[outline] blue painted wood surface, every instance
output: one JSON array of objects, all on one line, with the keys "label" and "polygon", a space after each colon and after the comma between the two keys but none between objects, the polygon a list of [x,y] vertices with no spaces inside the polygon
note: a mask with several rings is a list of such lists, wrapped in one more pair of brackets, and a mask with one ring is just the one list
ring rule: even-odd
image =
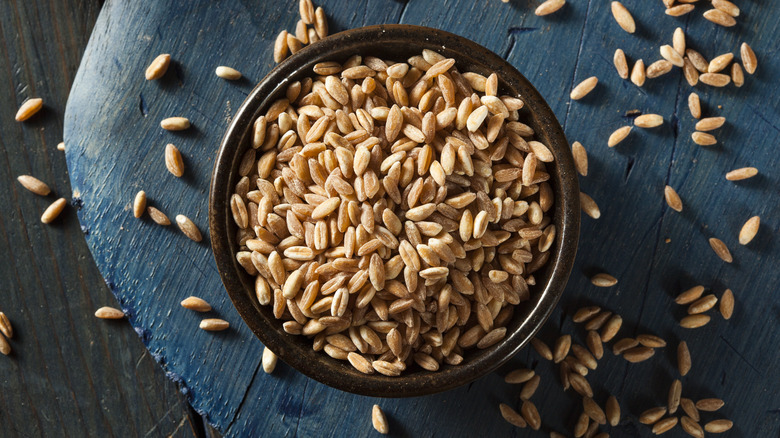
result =
[{"label": "blue painted wood surface", "polygon": [[[465,0],[357,1],[331,0],[319,2],[329,15],[331,32],[377,23],[405,23],[438,27],[464,36],[505,57],[534,83],[560,119],[570,141],[582,141],[590,155],[590,173],[580,184],[601,205],[601,220],[584,217],[578,258],[563,301],[540,335],[550,343],[563,331],[582,344],[585,333],[569,317],[581,305],[595,303],[624,316],[620,337],[654,332],[670,342],[650,360],[634,366],[608,352],[588,377],[601,404],[610,393],[617,396],[625,415],[619,426],[605,429],[615,436],[651,436],[649,428],[636,421],[643,409],[665,404],[668,385],[678,376],[674,365],[677,340],[687,340],[693,357],[693,371],[682,379],[685,398],[721,397],[727,404],[718,414],[703,414],[704,421],[724,417],[735,420],[734,436],[777,436],[780,429],[780,349],[778,287],[780,283],[778,141],[780,137],[776,6],[765,1],[744,2],[737,27],[722,29],[702,18],[703,4],[685,18],[666,17],[661,2],[625,1],[637,20],[638,32],[631,36],[617,28],[606,1],[571,1],[554,16],[536,17],[532,1]],[[503,383],[503,373],[520,365],[536,368],[543,382],[533,400],[540,409],[545,430],[570,433],[581,409],[578,395],[561,390],[556,369],[527,348],[500,372],[444,394],[405,400],[378,400],[339,392],[312,381],[282,364],[272,376],[259,370],[262,346],[240,320],[222,287],[206,240],[196,245],[173,228],[134,219],[128,210],[136,190],[145,189],[153,204],[171,216],[187,214],[204,232],[207,228],[207,193],[213,158],[226,125],[254,83],[273,67],[271,46],[278,31],[295,29],[297,2],[178,2],[175,7],[157,2],[108,2],[102,11],[75,82],[66,113],[65,136],[74,195],[84,202],[79,214],[96,263],[154,357],[215,426],[228,436],[370,436],[370,406],[377,401],[388,414],[393,435],[438,436],[525,436],[533,433],[508,426],[498,414],[498,402],[519,407],[518,388]],[[611,61],[614,50],[621,47],[632,61],[641,58],[648,64],[660,58],[657,46],[670,43],[675,26],[686,28],[689,45],[710,58],[728,51],[738,54],[740,42],[748,41],[759,55],[759,69],[742,88],[696,86],[706,116],[724,115],[729,122],[716,133],[720,144],[709,148],[698,147],[689,139],[695,122],[686,109],[690,88],[678,69],[639,88],[618,78]],[[720,296],[726,287],[734,290],[738,306],[730,322],[713,315],[713,323],[696,330],[683,330],[676,324],[686,311],[672,302],[675,294],[701,283]],[[207,299],[232,328],[216,335],[196,329],[201,317],[178,306],[179,301],[192,293]],[[605,140],[616,127],[631,123],[630,110],[663,114],[664,126],[651,130],[635,130],[625,142],[610,150]],[[180,181],[165,172],[163,146],[171,141],[185,154],[186,176]],[[158,53],[171,53],[175,63],[162,81],[148,82],[141,77],[146,66]],[[758,237],[746,248],[737,244],[738,229],[753,214],[763,218]],[[572,86],[593,74],[601,79],[594,93],[577,103],[567,99]],[[189,117],[195,127],[180,134],[160,130],[158,121],[174,114]],[[730,247],[736,261],[728,266],[714,255],[706,239],[716,236]],[[756,165],[762,175],[736,184],[725,180],[728,169]],[[618,286],[601,290],[589,284],[588,276],[603,269],[619,278]],[[674,186],[686,206],[681,214],[670,210],[663,201],[664,184]],[[213,75],[216,65],[231,65],[244,73],[246,80],[228,83]]]}]

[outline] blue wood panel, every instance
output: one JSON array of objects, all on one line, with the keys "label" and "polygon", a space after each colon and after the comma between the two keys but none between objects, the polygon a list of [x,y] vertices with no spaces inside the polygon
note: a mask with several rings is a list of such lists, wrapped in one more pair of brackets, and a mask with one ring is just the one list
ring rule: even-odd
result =
[{"label": "blue wood panel", "polygon": [[[777,292],[780,249],[775,242],[780,213],[777,146],[780,135],[776,52],[776,7],[759,1],[743,5],[738,27],[723,30],[702,18],[703,6],[685,18],[664,16],[662,2],[625,1],[639,23],[636,35],[625,34],[613,21],[608,2],[574,0],[553,16],[535,17],[536,2],[487,0],[333,1],[319,2],[329,15],[331,32],[377,23],[421,24],[461,34],[504,56],[538,86],[564,126],[568,139],[582,141],[590,155],[590,173],[580,184],[601,205],[601,220],[584,217],[578,258],[565,297],[540,336],[550,343],[563,331],[583,343],[585,334],[568,317],[581,305],[594,302],[624,316],[623,336],[652,333],[665,337],[670,345],[644,364],[631,365],[608,352],[590,377],[600,403],[614,393],[627,414],[612,436],[650,436],[649,428],[638,424],[637,414],[650,407],[665,404],[667,387],[675,377],[675,348],[679,338],[689,342],[695,370],[683,380],[683,395],[691,398],[722,397],[727,403],[718,415],[734,419],[739,436],[776,436],[780,428],[780,384],[774,371],[780,364]],[[370,406],[378,401],[389,416],[393,434],[423,436],[526,436],[502,420],[496,407],[501,401],[519,407],[518,389],[504,383],[500,372],[444,394],[405,400],[378,400],[338,392],[304,377],[282,364],[271,377],[259,370],[261,346],[235,312],[218,278],[207,241],[195,245],[176,230],[134,219],[128,210],[136,190],[145,189],[153,204],[172,216],[186,213],[205,233],[208,183],[216,147],[232,115],[254,83],[272,68],[271,46],[280,29],[293,29],[298,16],[296,2],[179,2],[175,13],[159,3],[108,2],[102,11],[75,82],[66,114],[65,133],[74,194],[84,200],[79,219],[90,231],[87,240],[100,269],[154,357],[181,386],[195,408],[227,435],[370,435]],[[642,57],[647,65],[659,58],[658,42],[669,43],[677,25],[687,30],[689,44],[709,58],[729,50],[737,54],[741,40],[749,41],[759,54],[759,71],[741,88],[714,89],[699,84],[705,115],[724,115],[730,121],[716,133],[720,145],[705,149],[691,142],[694,121],[686,109],[690,88],[678,69],[639,88],[619,78],[611,63],[614,50],[622,47],[632,62]],[[542,415],[545,430],[570,431],[579,414],[580,398],[559,388],[557,369],[526,349],[506,367],[533,366],[542,376],[542,386],[533,399]],[[738,310],[729,322],[716,317],[707,327],[690,332],[676,326],[685,311],[673,304],[673,296],[695,284],[703,284],[719,295],[727,286],[735,291]],[[197,329],[199,318],[177,304],[190,293],[206,298],[231,325],[231,331],[214,335]],[[635,131],[617,148],[607,148],[606,139],[615,128],[632,122],[627,111],[660,113],[666,119],[663,127]],[[186,175],[180,182],[166,172],[162,158],[165,143],[174,142],[185,154]],[[163,81],[146,82],[141,74],[152,58],[166,51],[176,61]],[[745,248],[736,244],[739,227],[753,214],[763,218],[759,237]],[[573,85],[594,74],[601,80],[593,94],[576,103],[567,98]],[[158,120],[173,115],[189,116],[195,128],[180,134],[161,131]],[[725,171],[744,166],[758,166],[762,176],[737,184],[724,180]],[[719,236],[731,249],[736,262],[728,266],[715,257],[706,239]],[[589,284],[588,276],[604,269],[620,279],[618,286],[601,290]],[[670,210],[662,199],[665,184],[675,187],[686,205],[681,214]],[[233,65],[248,78],[231,84],[213,76],[216,65]]]}]

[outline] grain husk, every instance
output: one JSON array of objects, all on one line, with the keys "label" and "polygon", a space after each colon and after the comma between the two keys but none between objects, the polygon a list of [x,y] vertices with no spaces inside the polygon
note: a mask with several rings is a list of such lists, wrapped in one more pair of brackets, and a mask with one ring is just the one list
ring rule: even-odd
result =
[{"label": "grain husk", "polygon": [[66,198],[59,198],[47,207],[41,217],[41,222],[45,224],[49,224],[53,221],[60,215],[67,204]]},{"label": "grain husk", "polygon": [[17,177],[18,182],[26,189],[31,192],[40,196],[46,196],[51,193],[49,186],[40,180],[32,176],[28,175],[21,175]]}]

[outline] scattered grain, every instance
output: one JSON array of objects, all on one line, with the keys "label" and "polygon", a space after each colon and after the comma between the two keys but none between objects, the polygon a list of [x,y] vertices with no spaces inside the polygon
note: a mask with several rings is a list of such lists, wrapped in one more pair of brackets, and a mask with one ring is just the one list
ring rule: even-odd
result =
[{"label": "scattered grain", "polygon": [[697,328],[701,327],[707,324],[711,319],[709,315],[699,314],[694,315],[690,315],[683,318],[680,322],[681,327],[690,329]]},{"label": "scattered grain", "polygon": [[689,349],[685,341],[681,341],[678,345],[677,352],[677,365],[681,376],[686,376],[691,369],[692,363]]},{"label": "scattered grain", "polygon": [[754,177],[758,174],[758,169],[754,167],[744,167],[746,168],[741,168],[730,171],[726,175],[726,179],[730,181],[737,181],[746,179]]},{"label": "scattered grain", "polygon": [[13,338],[13,328],[8,318],[4,312],[0,312],[0,331],[3,335],[9,339]]},{"label": "scattered grain", "polygon": [[691,136],[694,142],[695,143],[702,146],[711,146],[717,144],[717,139],[713,135],[701,132],[694,132]]},{"label": "scattered grain", "polygon": [[207,319],[204,319],[200,321],[199,327],[204,330],[209,331],[221,331],[225,330],[229,328],[229,323],[224,320],[216,318],[211,318]]},{"label": "scattered grain", "polygon": [[591,277],[591,283],[598,287],[610,287],[616,285],[618,281],[616,278],[606,273],[599,273]]},{"label": "scattered grain", "polygon": [[215,71],[215,74],[219,77],[228,80],[236,80],[241,79],[242,75],[239,71],[227,66],[218,66]]},{"label": "scattered grain", "polygon": [[163,119],[160,123],[160,125],[163,129],[171,131],[179,131],[187,129],[191,126],[188,118],[182,117],[168,117],[170,118]]},{"label": "scattered grain", "polygon": [[709,131],[720,128],[726,121],[725,117],[708,117],[700,120],[695,124],[695,129],[699,131]]},{"label": "scattered grain", "polygon": [[574,100],[580,100],[591,92],[596,86],[598,82],[598,79],[595,75],[584,80],[580,83],[572,90],[570,94],[570,98]]},{"label": "scattered grain", "polygon": [[270,374],[274,372],[278,359],[275,353],[266,346],[263,350],[262,357],[262,367],[265,373]]},{"label": "scattered grain", "polygon": [[707,11],[703,13],[704,18],[714,23],[724,27],[731,27],[736,24],[736,20],[730,15],[720,10],[716,9],[712,9]]},{"label": "scattered grain", "polygon": [[688,104],[690,112],[693,118],[700,119],[702,114],[701,109],[701,105],[699,96],[695,93],[692,92],[688,98]]},{"label": "scattered grain", "polygon": [[157,56],[147,68],[145,72],[145,76],[146,80],[153,80],[158,79],[165,75],[170,64],[170,60],[171,58],[170,54],[161,54]]},{"label": "scattered grain", "polygon": [[27,120],[41,110],[43,106],[43,100],[40,98],[32,98],[25,101],[19,108],[15,116],[15,120],[18,122],[22,122]]},{"label": "scattered grain", "polygon": [[623,79],[629,79],[629,69],[626,57],[624,51],[621,49],[617,49],[613,56],[613,62],[616,69],[619,75]]},{"label": "scattered grain", "polygon": [[680,197],[677,193],[671,186],[667,185],[664,190],[664,195],[666,202],[670,208],[680,213],[683,209],[682,201]]},{"label": "scattered grain", "polygon": [[667,407],[656,407],[647,410],[641,413],[639,417],[640,423],[648,425],[656,423],[659,420],[667,413]]},{"label": "scattered grain", "polygon": [[746,72],[752,75],[756,71],[757,65],[757,59],[755,54],[751,47],[744,41],[741,45],[740,50],[741,58]]},{"label": "scattered grain", "polygon": [[617,1],[613,1],[611,4],[611,9],[613,16],[615,20],[622,29],[627,32],[633,34],[636,29],[636,25],[634,20],[630,12],[624,5]]},{"label": "scattered grain", "polygon": [[624,126],[617,129],[610,135],[607,143],[609,147],[613,147],[623,141],[628,136],[631,131],[633,127],[631,126]]},{"label": "scattered grain", "polygon": [[509,406],[503,403],[502,402],[499,406],[502,417],[509,423],[517,427],[524,428],[527,426],[527,423],[519,413]]},{"label": "scattered grain", "polygon": [[121,319],[125,317],[124,313],[120,310],[115,308],[109,307],[102,307],[97,309],[95,313],[95,317],[102,319]]},{"label": "scattered grain", "polygon": [[730,289],[726,289],[721,297],[719,310],[723,318],[726,320],[730,319],[733,314],[734,306],[735,302],[734,298],[733,293]]},{"label": "scattered grain", "polygon": [[645,66],[643,60],[639,58],[635,63],[632,69],[630,77],[632,83],[633,83],[637,86],[641,87],[645,84],[646,76]]},{"label": "scattered grain", "polygon": [[201,233],[195,224],[187,217],[180,214],[175,217],[177,225],[180,229],[187,237],[196,242],[200,242],[202,239]]},{"label": "scattered grain", "polygon": [[204,300],[198,297],[191,296],[181,301],[180,305],[185,308],[191,310],[199,312],[209,312],[212,308],[210,304]]},{"label": "scattered grain", "polygon": [[566,1],[564,0],[546,0],[535,9],[535,15],[540,16],[545,16],[553,13],[559,10],[565,5]]},{"label": "scattered grain", "polygon": [[725,419],[714,420],[709,422],[705,424],[704,429],[706,432],[713,433],[721,433],[725,432],[729,430],[733,427],[733,422],[729,420]]},{"label": "scattered grain", "polygon": [[134,217],[139,218],[142,216],[146,209],[147,199],[146,193],[142,190],[136,194],[134,199],[133,206],[133,211]]},{"label": "scattered grain", "polygon": [[719,239],[715,238],[710,238],[709,241],[710,245],[717,256],[727,263],[733,263],[733,258],[730,252],[724,242]]},{"label": "scattered grain", "polygon": [[45,224],[51,223],[53,221],[59,216],[67,204],[66,198],[59,198],[47,207],[41,217],[41,222]]},{"label": "scattered grain", "polygon": [[694,404],[699,411],[712,412],[716,411],[723,407],[725,403],[721,399],[715,398],[706,398],[698,401]]},{"label": "scattered grain", "polygon": [[42,196],[47,196],[51,191],[48,185],[36,178],[32,176],[28,175],[20,175],[17,179],[22,186],[29,191],[35,194]]}]

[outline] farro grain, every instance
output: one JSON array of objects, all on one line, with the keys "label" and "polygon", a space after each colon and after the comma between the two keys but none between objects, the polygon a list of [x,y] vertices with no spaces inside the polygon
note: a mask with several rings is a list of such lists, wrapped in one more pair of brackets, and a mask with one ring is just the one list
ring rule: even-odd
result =
[{"label": "farro grain", "polygon": [[541,419],[539,415],[538,411],[534,403],[526,400],[522,403],[521,408],[521,413],[523,417],[529,426],[534,430],[539,430],[541,426]]},{"label": "farro grain", "polygon": [[180,214],[175,217],[177,225],[180,229],[187,237],[196,242],[200,242],[202,239],[201,233],[195,224],[187,217]]},{"label": "farro grain", "polygon": [[700,411],[711,412],[717,411],[726,404],[721,399],[715,398],[707,398],[698,400],[695,404],[696,408]]},{"label": "farro grain", "polygon": [[571,345],[571,335],[561,335],[556,341],[553,350],[553,362],[558,363],[562,362],[564,358],[568,355]]},{"label": "farro grain", "polygon": [[13,338],[13,328],[8,318],[4,312],[0,312],[0,331],[3,335],[9,339]]},{"label": "farro grain", "polygon": [[645,66],[643,60],[639,58],[635,63],[631,71],[631,75],[630,76],[631,82],[640,87],[644,85],[646,79],[646,75]]},{"label": "farro grain", "polygon": [[511,384],[519,384],[524,383],[528,381],[535,376],[535,371],[528,369],[518,369],[511,372],[507,374],[505,378],[505,382]]},{"label": "farro grain", "polygon": [[580,191],[580,201],[582,210],[589,216],[594,219],[600,218],[600,211],[598,206],[594,200],[588,195]]},{"label": "farro grain", "polygon": [[191,125],[189,120],[184,117],[168,117],[170,118],[163,119],[160,123],[160,125],[163,129],[171,131],[179,131],[188,129]]},{"label": "farro grain", "polygon": [[687,416],[682,416],[680,420],[681,426],[684,432],[693,437],[698,438],[704,438],[704,432],[701,426],[691,418]]},{"label": "farro grain", "polygon": [[545,16],[553,13],[557,11],[562,8],[566,4],[565,0],[546,0],[535,9],[535,15],[540,16]]},{"label": "farro grain", "polygon": [[589,330],[586,336],[586,343],[591,354],[597,359],[601,359],[603,356],[603,344],[600,336],[598,332],[594,330]]},{"label": "farro grain", "polygon": [[329,29],[328,24],[327,17],[322,7],[317,7],[315,11],[314,29],[319,39],[323,39],[328,35]]},{"label": "farro grain", "polygon": [[680,305],[684,305],[689,304],[695,301],[701,297],[705,289],[702,285],[697,285],[685,291],[680,294],[675,298],[675,302]]},{"label": "farro grain", "polygon": [[675,66],[679,67],[683,67],[683,59],[682,55],[675,50],[675,49],[668,45],[664,45],[660,47],[660,53],[663,58],[671,63]]},{"label": "farro grain", "polygon": [[713,294],[709,294],[697,300],[690,305],[687,311],[689,315],[703,313],[709,310],[714,307],[717,302],[717,297]]},{"label": "farro grain", "polygon": [[59,144],[58,142],[57,149],[60,151],[65,151],[65,144],[64,142],[60,142]]},{"label": "farro grain", "polygon": [[620,414],[621,416],[620,406],[617,400],[614,396],[610,395],[606,401],[605,412],[607,420],[610,425],[614,427],[618,425],[620,421]]},{"label": "farro grain", "polygon": [[667,417],[656,422],[652,427],[652,431],[655,435],[659,435],[664,433],[670,430],[676,426],[679,421],[677,417]]},{"label": "farro grain", "polygon": [[599,330],[607,321],[612,315],[612,312],[607,311],[603,311],[598,314],[594,317],[587,321],[584,327],[587,330]]},{"label": "farro grain", "polygon": [[18,122],[22,122],[27,120],[41,110],[43,106],[43,100],[40,98],[32,98],[25,101],[19,108],[15,116],[15,120]]},{"label": "farro grain", "polygon": [[702,114],[701,111],[701,105],[699,96],[695,93],[692,92],[688,98],[688,104],[691,115],[696,119],[700,119]]},{"label": "farro grain", "polygon": [[270,374],[274,371],[278,360],[277,356],[267,347],[264,347],[262,355],[262,366],[265,373]]},{"label": "farro grain", "polygon": [[650,425],[654,424],[664,416],[667,412],[667,407],[656,407],[647,410],[641,413],[639,417],[639,422],[643,424]]},{"label": "farro grain", "polygon": [[124,313],[120,310],[115,308],[109,307],[102,307],[97,309],[95,313],[95,317],[102,319],[121,319],[125,317]]},{"label": "farro grain", "polygon": [[588,429],[590,423],[590,419],[587,414],[583,413],[578,417],[576,424],[575,422],[574,431],[574,436],[577,438],[583,437],[586,433]]},{"label": "farro grain", "polygon": [[0,353],[1,353],[5,355],[10,355],[11,351],[11,347],[7,340],[2,336],[0,336]]},{"label": "farro grain", "polygon": [[532,338],[530,342],[535,351],[543,358],[552,362],[553,358],[553,354],[549,347],[542,341],[536,338]]},{"label": "farro grain", "polygon": [[636,339],[641,345],[652,348],[662,348],[666,346],[666,341],[659,337],[654,335],[646,334],[641,334],[636,337]]},{"label": "farro grain", "polygon": [[287,57],[288,51],[288,46],[287,42],[288,32],[283,29],[278,35],[275,41],[273,53],[274,62],[279,63]]},{"label": "farro grain", "polygon": [[601,308],[597,306],[588,306],[580,308],[576,311],[572,318],[573,322],[578,323],[584,322],[588,320],[600,312]]},{"label": "farro grain", "polygon": [[59,198],[47,207],[41,217],[41,223],[48,224],[55,220],[61,213],[67,204],[66,198]]},{"label": "farro grain", "polygon": [[690,59],[686,57],[684,60],[683,73],[686,80],[692,87],[697,85],[699,80],[699,73],[692,63]]},{"label": "farro grain", "polygon": [[708,73],[709,63],[699,52],[689,48],[686,51],[686,56],[691,62],[696,69],[701,73]]},{"label": "farro grain", "polygon": [[628,136],[631,131],[633,127],[631,126],[624,126],[619,128],[612,133],[609,137],[607,145],[610,147],[614,147],[621,142]]},{"label": "farro grain", "polygon": [[613,56],[613,63],[619,76],[623,79],[629,79],[629,69],[625,54],[622,49],[617,49]]},{"label": "farro grain", "polygon": [[675,414],[680,404],[680,401],[682,389],[682,384],[679,379],[675,379],[669,389],[668,396],[668,414]]},{"label": "farro grain", "polygon": [[744,84],[744,75],[743,70],[739,63],[736,62],[731,65],[731,80],[733,84],[737,87],[742,87]]},{"label": "farro grain", "polygon": [[682,212],[683,206],[681,199],[677,193],[672,187],[667,185],[664,190],[664,195],[666,202],[670,208],[678,212]]},{"label": "farro grain", "polygon": [[601,287],[610,287],[616,285],[618,281],[616,278],[606,273],[599,273],[591,277],[591,282],[594,286]]},{"label": "farro grain", "polygon": [[701,327],[707,324],[711,319],[709,315],[699,314],[694,315],[690,315],[683,318],[680,322],[680,326],[684,328],[692,329]]},{"label": "farro grain", "polygon": [[576,168],[579,173],[583,176],[587,176],[588,172],[588,159],[587,152],[580,142],[576,141],[572,144],[572,152]]},{"label": "farro grain", "polygon": [[[593,391],[591,386],[587,380],[581,374],[574,372],[568,374],[567,378],[570,383],[571,387],[580,395],[584,397],[593,397]],[[567,365],[565,361],[561,366]]]},{"label": "farro grain", "polygon": [[574,356],[584,365],[591,370],[595,370],[597,367],[597,361],[593,356],[586,348],[581,346],[582,345],[574,344],[571,347],[571,351]]},{"label": "farro grain", "polygon": [[539,375],[535,375],[527,382],[523,386],[520,392],[520,396],[521,400],[527,400],[531,398],[537,389],[541,380]]},{"label": "farro grain", "polygon": [[596,76],[592,76],[580,82],[570,93],[570,99],[577,100],[581,99],[587,95],[595,88],[598,83],[598,79]]},{"label": "farro grain", "polygon": [[646,77],[651,79],[659,77],[671,71],[673,64],[666,60],[659,60],[647,66],[646,71]]},{"label": "farro grain", "polygon": [[682,397],[680,402],[680,406],[685,414],[696,422],[700,421],[700,416],[698,410],[695,406],[694,402],[688,398]]},{"label": "farro grain", "polygon": [[209,319],[204,319],[200,321],[199,327],[204,330],[209,331],[221,331],[225,330],[229,328],[229,323],[223,319],[213,318],[207,318]]},{"label": "farro grain", "polygon": [[583,411],[587,414],[589,418],[597,423],[602,425],[606,424],[606,416],[604,412],[600,406],[590,397],[585,396],[587,397],[583,397]]},{"label": "farro grain", "polygon": [[691,369],[692,363],[689,349],[685,341],[681,341],[678,345],[677,352],[677,362],[678,370],[681,376],[686,376]]},{"label": "farro grain", "polygon": [[139,218],[142,216],[146,209],[147,199],[146,193],[142,190],[136,194],[134,199],[133,206],[133,211],[134,217]]},{"label": "farro grain", "polygon": [[49,186],[40,180],[32,176],[28,175],[21,175],[16,178],[22,186],[29,191],[35,194],[42,196],[46,196],[51,193]]},{"label": "farro grain", "polygon": [[734,298],[733,293],[730,289],[726,289],[723,294],[721,298],[720,303],[719,310],[723,318],[726,320],[730,319],[733,314],[734,306],[735,302]]},{"label": "farro grain", "polygon": [[241,78],[242,74],[237,70],[230,67],[224,66],[218,66],[215,71],[215,74],[219,77],[228,80],[237,80]]},{"label": "farro grain", "polygon": [[707,11],[703,13],[704,18],[714,23],[724,27],[731,27],[736,25],[736,20],[730,15],[718,9],[712,9]]},{"label": "farro grain", "polygon": [[600,335],[603,342],[608,342],[612,340],[617,334],[621,327],[623,321],[621,315],[612,315],[610,319],[606,322],[602,328]]},{"label": "farro grain", "polygon": [[634,125],[641,128],[652,128],[657,127],[663,124],[663,117],[657,114],[644,114],[639,116],[634,119]]},{"label": "farro grain", "polygon": [[733,263],[733,258],[730,252],[724,242],[719,239],[715,238],[710,238],[709,241],[710,245],[717,256],[727,263]]},{"label": "farro grain", "polygon": [[180,302],[181,306],[187,309],[192,310],[199,312],[209,312],[212,308],[209,303],[202,299],[194,296],[191,296]]},{"label": "farro grain", "polygon": [[717,144],[717,139],[713,135],[701,132],[694,132],[691,137],[696,144],[703,146],[711,146]]},{"label": "farro grain", "polygon": [[499,406],[502,417],[509,423],[517,427],[524,428],[527,426],[527,423],[519,413],[509,406],[503,403],[502,402]]},{"label": "farro grain", "polygon": [[654,349],[647,347],[640,346],[629,349],[622,353],[623,358],[632,363],[636,363],[644,361],[648,359],[654,355],[655,351]]},{"label": "farro grain", "polygon": [[147,68],[145,72],[145,76],[146,80],[153,80],[158,79],[165,75],[170,64],[170,60],[171,58],[170,54],[161,54],[157,56]]},{"label": "farro grain", "polygon": [[636,25],[634,20],[629,10],[621,3],[617,1],[613,1],[611,4],[611,10],[614,18],[618,25],[625,31],[632,34],[636,31]]},{"label": "farro grain", "polygon": [[723,87],[727,85],[731,82],[731,77],[728,75],[720,73],[704,73],[699,76],[699,80],[703,83],[711,86],[718,87]]},{"label": "farro grain", "polygon": [[726,53],[713,58],[710,62],[708,66],[708,73],[717,73],[723,70],[731,63],[734,58],[733,53]]},{"label": "farro grain", "polygon": [[635,347],[639,345],[638,340],[631,338],[623,338],[615,343],[612,350],[614,355],[621,355],[625,351]]},{"label": "farro grain", "polygon": [[709,422],[705,424],[704,429],[706,432],[713,433],[721,433],[725,432],[729,430],[733,427],[733,422],[729,420],[725,419],[718,419]]},{"label": "farro grain", "polygon": [[740,14],[740,9],[733,3],[727,0],[712,0],[712,6],[717,9],[724,12],[733,17],[738,17]]},{"label": "farro grain", "polygon": [[163,212],[152,206],[147,206],[147,213],[154,222],[160,225],[166,226],[171,224],[169,218]]},{"label": "farro grain", "polygon": [[726,179],[730,181],[735,181],[747,179],[756,176],[758,172],[757,168],[751,167],[744,167],[746,168],[741,168],[730,171],[726,174]]},{"label": "farro grain", "polygon": [[668,15],[676,17],[684,15],[690,12],[694,9],[694,4],[681,4],[679,5],[673,6],[666,9],[665,12]]},{"label": "farro grain", "polygon": [[674,30],[673,39],[673,46],[674,50],[682,57],[686,56],[685,55],[686,47],[686,43],[685,34],[682,28],[678,27]]},{"label": "farro grain", "polygon": [[740,47],[740,51],[742,62],[745,68],[745,71],[751,75],[755,73],[757,66],[757,59],[755,53],[751,47],[745,42],[743,42]]}]

